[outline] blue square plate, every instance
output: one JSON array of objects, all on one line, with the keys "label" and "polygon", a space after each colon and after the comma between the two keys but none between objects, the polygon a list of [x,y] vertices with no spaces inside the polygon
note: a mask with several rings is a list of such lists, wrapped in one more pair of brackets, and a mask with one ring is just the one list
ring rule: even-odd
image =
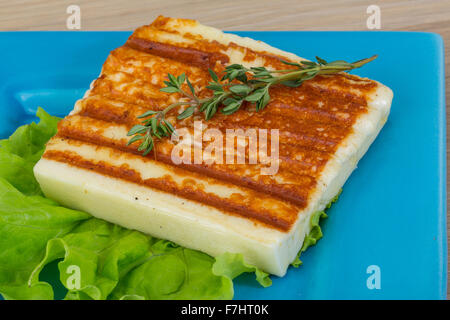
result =
[{"label": "blue square plate", "polygon": [[[273,285],[266,289],[259,287],[250,275],[236,279],[235,294],[236,299],[444,299],[446,294],[447,256],[446,229],[446,166],[444,76],[443,41],[438,35],[426,33],[381,32],[236,32],[241,35],[264,41],[272,45],[310,59],[317,55],[328,60],[338,59],[355,60],[377,54],[378,59],[358,70],[356,74],[378,80],[393,89],[394,95],[391,114],[384,128],[346,184],[339,200],[329,211],[329,217],[323,224],[324,238],[301,257],[304,263],[299,269],[291,268],[283,279],[274,277]],[[99,71],[109,52],[124,43],[130,32],[6,32],[0,34],[0,135],[5,138],[19,125],[31,121],[38,105],[54,115],[63,116],[71,110],[76,99],[80,98]],[[369,289],[374,271],[379,276],[380,288]]]}]

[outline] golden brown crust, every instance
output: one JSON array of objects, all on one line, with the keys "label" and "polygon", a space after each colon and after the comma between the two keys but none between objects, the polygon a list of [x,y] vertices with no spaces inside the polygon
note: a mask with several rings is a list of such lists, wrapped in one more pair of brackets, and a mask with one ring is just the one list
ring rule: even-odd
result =
[{"label": "golden brown crust", "polygon": [[[298,212],[306,207],[324,167],[337,149],[340,143],[352,133],[352,126],[360,115],[367,112],[368,96],[378,87],[376,82],[344,74],[329,76],[318,76],[297,88],[275,86],[270,90],[271,100],[265,109],[256,113],[250,105],[246,105],[230,117],[219,113],[207,123],[209,128],[215,128],[224,133],[226,129],[247,129],[251,128],[280,129],[280,167],[276,176],[264,176],[260,174],[261,164],[252,165],[228,164],[182,164],[178,166],[186,173],[186,181],[193,175],[197,174],[242,187],[244,191],[267,196],[266,200],[281,201],[285,204],[278,210],[267,209],[257,204],[242,205],[243,199],[236,195],[233,199],[225,199],[193,189],[189,182],[181,188],[176,188],[169,178],[148,183],[140,178],[129,168],[115,168],[105,163],[91,163],[73,154],[63,152],[47,151],[44,157],[78,166],[175,194],[251,219],[284,231],[288,230],[296,220]],[[154,41],[159,31],[177,35],[176,31],[165,28],[169,18],[160,17],[151,25],[138,28],[124,46],[113,51],[104,64],[102,74],[94,83],[89,95],[78,103],[79,111],[60,122],[57,136],[115,149],[119,152],[139,156],[135,145],[126,146],[126,137],[116,138],[107,137],[104,132],[113,125],[127,130],[137,123],[136,116],[149,109],[159,110],[180,98],[177,94],[168,95],[159,91],[168,73],[178,75],[185,72],[197,89],[199,97],[210,95],[206,87],[209,77],[207,68],[211,68],[220,74],[229,62],[228,50],[236,50],[242,53],[244,62],[263,61],[265,66],[273,68],[285,68],[279,56],[264,52],[257,52],[231,42],[227,45],[203,39],[196,35],[183,34],[190,41],[183,43]],[[157,142],[156,155],[149,153],[148,158],[173,166],[170,156],[174,145],[169,139]],[[184,127],[193,130],[193,118],[176,123],[178,128]],[[179,110],[174,110],[167,116],[173,120]]]},{"label": "golden brown crust", "polygon": [[[187,171],[180,168],[176,168],[170,167],[170,171],[181,175],[190,176],[178,184],[169,174],[159,178],[152,178],[142,179],[141,174],[126,164],[119,165],[113,165],[107,161],[87,159],[72,151],[49,150],[45,151],[44,158],[68,164],[131,182],[151,188],[163,191],[208,205],[219,208],[232,214],[245,217],[257,223],[262,223],[266,226],[285,231],[289,230],[290,226],[295,222],[296,217],[296,213],[300,209],[295,205],[279,201],[275,201],[267,194],[251,190],[247,190],[245,196],[239,193],[233,193],[228,197],[220,197],[210,192],[205,191],[202,183],[196,182],[199,174]],[[111,149],[98,144],[90,144],[98,149],[106,149],[112,152],[112,157],[122,157],[125,155],[117,149]],[[88,143],[70,139],[65,142],[75,145],[85,145]],[[126,158],[131,161],[137,157],[141,159],[141,155],[127,154]],[[265,203],[271,206],[276,206],[276,213],[272,210],[264,208]],[[219,182],[227,187],[233,186],[225,181]],[[146,161],[153,161],[149,159]]]}]

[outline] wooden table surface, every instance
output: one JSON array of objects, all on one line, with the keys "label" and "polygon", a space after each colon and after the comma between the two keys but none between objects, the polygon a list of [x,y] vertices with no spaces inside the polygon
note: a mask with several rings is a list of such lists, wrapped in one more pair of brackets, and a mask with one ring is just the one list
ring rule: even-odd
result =
[{"label": "wooden table surface", "polygon": [[[66,30],[67,7],[73,3],[81,7],[81,30],[132,30],[141,25],[149,23],[158,15],[196,19],[205,24],[226,30],[367,30],[366,23],[368,16],[366,10],[368,6],[374,4],[381,8],[381,30],[426,31],[440,33],[446,44],[450,44],[450,0],[410,0],[384,1],[344,0],[337,1],[329,0],[316,0],[312,1],[294,0],[183,0],[138,1],[134,0],[103,0],[99,1],[85,0],[13,0],[0,0],[0,30]],[[450,106],[450,50],[446,50],[446,88],[447,106]],[[450,130],[446,130],[448,140]]]}]

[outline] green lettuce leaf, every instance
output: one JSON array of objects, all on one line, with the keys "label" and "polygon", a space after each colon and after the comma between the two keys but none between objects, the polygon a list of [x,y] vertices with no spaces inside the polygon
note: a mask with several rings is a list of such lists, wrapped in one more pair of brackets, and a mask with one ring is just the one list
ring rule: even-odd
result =
[{"label": "green lettuce leaf", "polygon": [[50,116],[39,108],[38,115],[41,119],[38,125],[34,123],[18,128],[9,139],[0,140],[0,292],[6,299],[53,299],[53,291],[51,286],[47,283],[37,281],[29,282],[33,269],[42,260],[48,240],[66,234],[76,226],[80,221],[90,218],[88,214],[64,208],[52,201],[41,196],[41,192],[32,172],[33,164],[40,158],[46,142],[56,131],[57,118]]},{"label": "green lettuce leaf", "polygon": [[272,283],[268,273],[266,273],[255,267],[244,262],[243,254],[225,253],[217,257],[212,269],[213,273],[217,275],[224,276],[232,280],[233,279],[244,273],[255,273],[256,279],[263,287],[269,287]]},{"label": "green lettuce leaf", "polygon": [[[122,276],[143,262],[150,257],[150,237],[139,232],[126,229],[99,219],[91,218],[78,226],[63,237],[51,239],[47,244],[45,257],[34,271],[34,279],[44,266],[57,259],[63,259],[58,265],[61,283],[69,290],[68,299],[90,299],[105,300],[116,286]],[[72,270],[74,266],[79,269],[79,283],[73,283]]]},{"label": "green lettuce leaf", "polygon": [[[306,251],[309,247],[314,245],[322,238],[323,234],[320,226],[320,222],[324,219],[328,217],[324,210],[318,211],[313,213],[310,219],[310,231],[305,237],[302,247],[298,253],[295,260],[290,264],[294,267],[298,267],[303,263],[300,259],[301,254]],[[332,204],[337,201],[343,189],[340,189],[336,196],[334,196],[332,200],[326,205],[325,210],[331,208]]]},{"label": "green lettuce leaf", "polygon": [[150,299],[154,300],[167,299],[232,299],[233,295],[233,284],[231,279],[227,277],[214,274],[212,271],[215,259],[210,256],[200,252],[173,245],[167,241],[159,240],[152,247],[153,255],[144,263],[126,275],[116,288],[110,297],[113,299]]},{"label": "green lettuce leaf", "polygon": [[39,196],[25,196],[4,179],[0,177],[0,294],[9,299],[53,299],[53,292],[48,284],[36,281],[32,283],[28,282],[34,267],[42,260],[47,241],[53,238],[66,234],[81,221],[90,218],[88,214],[61,207],[49,200]]},{"label": "green lettuce leaf", "polygon": [[41,157],[45,147],[45,143],[56,133],[57,128],[57,124],[60,119],[49,115],[42,109],[38,107],[37,115],[40,119],[39,124],[33,123],[19,127],[8,139],[0,140],[0,177],[4,178],[20,191],[26,195],[42,195],[40,188],[33,174],[33,168],[35,164]]}]

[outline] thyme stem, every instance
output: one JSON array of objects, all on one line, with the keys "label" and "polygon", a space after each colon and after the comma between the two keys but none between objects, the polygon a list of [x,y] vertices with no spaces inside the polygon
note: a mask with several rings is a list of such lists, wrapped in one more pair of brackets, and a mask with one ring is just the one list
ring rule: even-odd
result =
[{"label": "thyme stem", "polygon": [[[128,142],[129,145],[140,140],[139,150],[146,156],[155,146],[154,137],[161,139],[177,132],[173,125],[165,118],[167,114],[176,107],[187,106],[185,110],[176,117],[179,121],[199,113],[204,113],[205,120],[212,118],[219,110],[224,114],[229,115],[239,110],[245,101],[256,106],[256,111],[260,111],[266,107],[270,100],[269,90],[271,86],[280,84],[291,87],[298,87],[305,81],[309,80],[318,75],[328,75],[352,70],[360,67],[374,60],[378,56],[374,56],[351,63],[341,60],[328,62],[316,56],[317,62],[303,61],[297,63],[280,60],[285,64],[295,67],[290,69],[276,70],[269,70],[264,67],[257,67],[247,68],[239,64],[233,64],[225,67],[225,73],[221,79],[213,70],[209,69],[211,80],[206,88],[212,91],[212,95],[201,99],[197,97],[194,87],[184,73],[177,77],[168,73],[168,81],[164,81],[166,87],[161,88],[161,92],[172,93],[178,93],[189,100],[172,103],[162,110],[158,111],[149,110],[137,118],[143,119],[140,124],[136,125],[128,131],[128,136],[132,136]],[[190,92],[186,92],[182,87],[183,83],[187,85]]]}]

